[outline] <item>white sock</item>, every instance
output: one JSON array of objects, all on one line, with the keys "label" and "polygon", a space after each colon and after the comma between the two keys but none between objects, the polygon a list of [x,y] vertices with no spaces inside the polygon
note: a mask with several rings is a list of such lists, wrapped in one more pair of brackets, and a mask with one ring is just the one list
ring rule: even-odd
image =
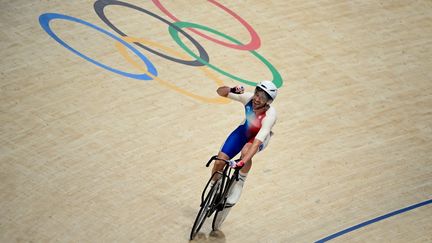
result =
[{"label": "white sock", "polygon": [[240,171],[239,172],[239,180],[243,180],[241,181],[245,182],[247,177],[248,173],[244,173]]}]

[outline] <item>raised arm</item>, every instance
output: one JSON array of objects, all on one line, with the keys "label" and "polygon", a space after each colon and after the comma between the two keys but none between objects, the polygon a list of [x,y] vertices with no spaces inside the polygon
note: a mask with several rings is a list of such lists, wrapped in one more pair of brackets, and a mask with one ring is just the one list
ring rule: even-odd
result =
[{"label": "raised arm", "polygon": [[230,92],[231,88],[227,86],[221,86],[223,87],[219,87],[217,90],[218,95],[222,96],[223,97],[227,97]]},{"label": "raised arm", "polygon": [[241,86],[239,85],[234,87],[222,86],[217,89],[218,96],[219,95],[223,97],[226,97],[230,99],[238,101],[244,104],[244,105],[252,98],[253,94],[254,93],[249,92],[245,92],[243,86]]}]

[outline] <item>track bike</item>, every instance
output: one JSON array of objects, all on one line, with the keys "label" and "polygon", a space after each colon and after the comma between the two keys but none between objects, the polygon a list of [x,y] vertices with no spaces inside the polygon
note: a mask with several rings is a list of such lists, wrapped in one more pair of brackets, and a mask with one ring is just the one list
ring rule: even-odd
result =
[{"label": "track bike", "polygon": [[[220,228],[228,213],[232,205],[227,205],[226,201],[231,187],[236,179],[238,182],[238,174],[241,167],[233,169],[229,166],[230,161],[213,156],[212,156],[205,166],[208,167],[213,161],[217,160],[224,161],[225,165],[222,171],[218,171],[212,174],[203,191],[201,197],[201,204],[190,234],[190,240],[193,240],[196,235],[199,231],[207,218],[209,218],[215,213],[212,224],[212,229],[216,230]],[[213,178],[217,178],[216,182],[211,186],[211,182]],[[238,162],[240,158],[235,161]]]}]

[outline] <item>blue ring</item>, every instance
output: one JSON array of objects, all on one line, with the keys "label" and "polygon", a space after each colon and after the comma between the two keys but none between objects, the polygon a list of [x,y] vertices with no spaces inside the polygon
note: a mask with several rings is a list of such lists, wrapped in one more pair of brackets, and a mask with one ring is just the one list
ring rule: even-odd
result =
[{"label": "blue ring", "polygon": [[83,20],[73,17],[61,14],[53,13],[45,13],[40,16],[39,19],[40,24],[45,31],[55,40],[62,45],[77,55],[94,64],[115,73],[128,77],[143,80],[152,80],[152,78],[146,74],[135,74],[124,72],[101,63],[85,55],[73,48],[67,44],[56,35],[49,26],[49,22],[54,19],[62,19],[67,20],[86,25],[99,31],[109,36],[117,41],[121,43],[136,54],[146,65],[148,72],[157,77],[158,73],[153,63],[134,47],[115,35],[101,28]]}]

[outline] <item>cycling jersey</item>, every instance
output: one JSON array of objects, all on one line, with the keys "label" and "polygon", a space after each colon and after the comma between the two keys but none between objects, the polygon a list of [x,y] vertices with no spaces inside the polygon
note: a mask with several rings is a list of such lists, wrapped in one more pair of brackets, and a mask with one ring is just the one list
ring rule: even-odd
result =
[{"label": "cycling jersey", "polygon": [[252,100],[254,93],[246,92],[242,94],[229,93],[227,97],[233,100],[239,101],[244,105],[245,109],[245,118],[242,122],[228,137],[223,145],[222,144],[221,152],[224,152],[230,159],[234,157],[239,153],[246,143],[252,143],[256,139],[260,140],[262,143],[259,149],[259,151],[263,150],[267,145],[272,134],[271,130],[274,125],[276,121],[276,112],[274,108],[270,106],[270,108],[265,112],[257,116],[253,110]]}]

